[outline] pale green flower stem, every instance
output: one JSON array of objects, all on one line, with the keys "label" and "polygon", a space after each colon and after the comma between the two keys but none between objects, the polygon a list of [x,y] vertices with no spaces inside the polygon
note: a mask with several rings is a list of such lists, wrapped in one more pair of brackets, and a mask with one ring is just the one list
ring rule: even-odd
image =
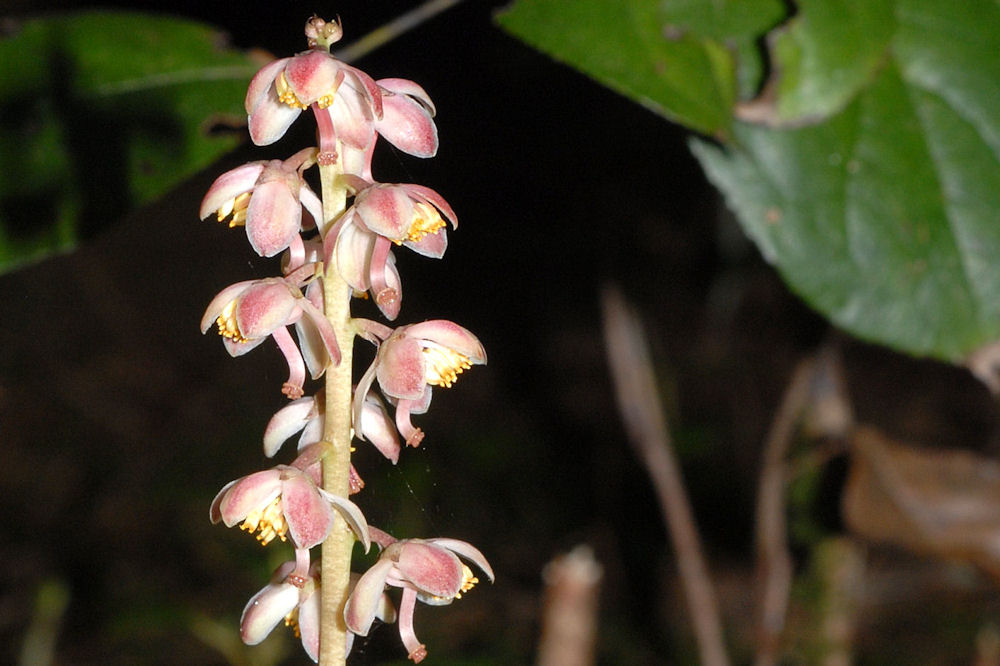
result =
[{"label": "pale green flower stem", "polygon": [[[328,492],[346,498],[349,494],[351,438],[352,364],[354,333],[350,311],[351,290],[334,266],[326,266],[324,277],[324,304],[326,316],[335,330],[341,354],[341,363],[327,367],[324,439],[331,447],[322,460],[323,486]],[[320,664],[324,666],[346,665],[346,629],[343,614],[349,592],[349,577],[355,536],[338,512],[333,529],[322,546]],[[327,230],[346,207],[346,189],[341,178],[342,168],[339,158],[334,164],[320,165],[324,222]]]}]

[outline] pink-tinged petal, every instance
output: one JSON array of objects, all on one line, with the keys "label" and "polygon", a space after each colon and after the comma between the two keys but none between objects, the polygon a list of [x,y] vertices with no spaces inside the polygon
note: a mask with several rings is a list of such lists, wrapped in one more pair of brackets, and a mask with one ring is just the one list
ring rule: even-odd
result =
[{"label": "pink-tinged petal", "polygon": [[281,483],[282,506],[290,537],[297,548],[309,549],[322,542],[329,533],[334,521],[334,515],[329,504],[310,480],[300,473],[292,473]]},{"label": "pink-tinged petal", "polygon": [[275,95],[268,95],[263,98],[248,118],[248,128],[253,143],[259,146],[264,146],[272,144],[282,137],[301,112],[300,109],[279,102]]},{"label": "pink-tinged petal", "polygon": [[224,346],[229,354],[235,358],[243,355],[254,349],[263,343],[268,338],[260,338],[243,342],[237,341],[226,337],[223,341]]},{"label": "pink-tinged petal", "polygon": [[487,359],[485,351],[477,337],[466,329],[450,321],[444,320],[431,320],[409,326],[406,331],[407,336],[428,340],[466,356],[474,364],[485,364]]},{"label": "pink-tinged petal", "polygon": [[403,542],[395,568],[420,591],[430,595],[445,598],[453,598],[461,589],[464,579],[463,565],[456,555],[444,548],[432,545],[416,540]]},{"label": "pink-tinged petal", "polygon": [[321,467],[319,474],[313,476],[313,467],[319,465],[324,457],[329,451],[329,446],[321,442],[317,442],[298,451],[299,455],[290,465],[306,473],[312,481],[318,485],[321,481]]},{"label": "pink-tinged petal", "polygon": [[372,541],[378,545],[383,550],[394,543],[398,542],[398,539],[380,529],[373,526],[369,525],[369,530]]},{"label": "pink-tinged petal", "polygon": [[374,125],[377,132],[391,144],[400,150],[416,157],[429,158],[435,156],[439,145],[437,129],[430,113],[419,103],[406,95],[386,94],[382,96],[384,113],[382,118],[375,120]]},{"label": "pink-tinged petal", "polygon": [[199,219],[204,219],[214,214],[227,203],[238,196],[253,189],[256,182],[264,168],[264,162],[253,162],[241,166],[227,172],[218,177],[210,187],[201,204],[199,214]]},{"label": "pink-tinged petal", "polygon": [[222,500],[226,495],[229,489],[236,484],[238,480],[233,480],[224,486],[214,498],[210,508],[210,522],[213,524],[217,524],[222,521],[221,511],[220,507]]},{"label": "pink-tinged petal", "polygon": [[411,197],[422,201],[431,205],[440,210],[446,219],[450,221],[453,229],[457,229],[458,225],[457,215],[445,199],[433,189],[417,184],[405,184],[403,187]]},{"label": "pink-tinged petal", "polygon": [[363,402],[360,430],[363,434],[363,439],[367,439],[388,459],[394,464],[397,463],[400,451],[400,445],[395,426],[388,413],[384,404],[376,395],[369,393]]},{"label": "pink-tinged petal", "polygon": [[301,229],[302,208],[298,199],[283,180],[274,180],[257,185],[248,205],[246,223],[246,231],[249,242],[259,256],[272,257],[286,249]]},{"label": "pink-tinged petal", "polygon": [[[433,390],[429,384],[419,400],[406,400],[406,409],[412,414],[422,414],[427,412],[431,403]],[[403,403],[405,401],[398,401],[399,403]]]},{"label": "pink-tinged petal", "polygon": [[329,321],[321,311],[308,300],[301,300],[300,305],[305,314],[313,324],[321,337],[324,346],[329,354],[332,361],[335,365],[339,364],[341,359],[341,354],[336,337],[336,333]]},{"label": "pink-tinged petal", "polygon": [[305,600],[300,602],[298,610],[298,624],[302,646],[306,653],[314,662],[318,662],[320,638],[321,610],[321,600],[318,588],[314,590]]},{"label": "pink-tinged petal", "polygon": [[494,572],[483,554],[477,549],[469,543],[459,540],[447,538],[433,538],[426,541],[428,543],[445,548],[473,563],[489,578],[492,583],[495,579]]},{"label": "pink-tinged petal", "polygon": [[356,149],[346,144],[342,144],[341,152],[342,164],[343,169],[347,173],[357,174],[369,181],[372,181],[371,167],[371,163],[374,150],[376,143],[374,135],[372,139],[363,149]]},{"label": "pink-tinged petal", "polygon": [[[297,321],[295,326],[301,352],[311,377],[315,379],[322,375],[330,361],[330,356],[326,349],[324,340],[319,330],[313,324],[312,318],[307,316]],[[323,299],[323,284],[321,280],[315,280],[309,284],[306,290],[306,297],[311,304],[318,308],[322,307]]]},{"label": "pink-tinged petal", "polygon": [[248,114],[252,114],[267,94],[279,73],[291,58],[281,58],[270,63],[257,72],[251,80],[248,89],[245,99],[245,109]]},{"label": "pink-tinged petal", "polygon": [[235,483],[223,489],[212,504],[218,503],[218,514],[222,521],[228,528],[245,519],[251,511],[265,507],[273,501],[281,493],[280,470],[276,469],[271,469],[254,473],[240,479]]},{"label": "pink-tinged petal", "polygon": [[412,97],[415,101],[422,105],[432,116],[436,113],[435,107],[430,97],[422,87],[413,81],[399,78],[385,78],[375,81],[380,87],[389,92]]},{"label": "pink-tinged petal", "polygon": [[407,240],[403,242],[405,246],[421,255],[431,258],[440,259],[444,254],[447,248],[447,235],[443,227],[436,233],[424,235],[419,241]]},{"label": "pink-tinged petal", "polygon": [[303,182],[299,194],[299,199],[302,205],[313,219],[315,226],[320,227],[323,221],[322,201],[305,182]]},{"label": "pink-tinged petal", "polygon": [[306,427],[309,420],[318,416],[314,397],[307,397],[298,399],[288,404],[273,415],[265,429],[263,439],[264,452],[267,457],[272,457],[280,448],[285,441]]},{"label": "pink-tinged petal", "polygon": [[358,150],[364,149],[373,139],[375,135],[371,105],[358,94],[347,86],[342,86],[338,92],[333,104],[327,109],[332,123],[336,130],[337,137],[346,144]]},{"label": "pink-tinged petal", "polygon": [[392,240],[401,240],[407,237],[414,217],[413,201],[402,187],[391,185],[375,185],[366,189],[358,195],[354,205],[358,218],[371,231]]},{"label": "pink-tinged petal", "polygon": [[228,286],[217,294],[208,305],[201,321],[201,330],[203,334],[211,327],[229,304],[252,285],[258,280],[247,280]]},{"label": "pink-tinged petal", "polygon": [[317,418],[310,420],[302,431],[297,446],[298,451],[302,451],[305,448],[322,440],[324,423],[322,416],[318,416]]},{"label": "pink-tinged petal", "polygon": [[334,265],[338,273],[355,291],[362,292],[367,291],[370,286],[368,265],[375,245],[376,235],[359,224],[347,224],[340,229],[336,239],[336,260]]},{"label": "pink-tinged petal", "polygon": [[244,609],[241,619],[241,638],[246,645],[256,645],[263,641],[284,618],[295,609],[299,601],[299,588],[286,583],[268,585],[252,597]]},{"label": "pink-tinged petal", "polygon": [[381,119],[383,115],[382,93],[377,83],[366,73],[356,68],[344,65],[344,70],[353,76],[358,85],[355,89],[360,93],[363,89],[370,102],[372,111],[376,119]]},{"label": "pink-tinged petal", "polygon": [[408,588],[403,590],[399,614],[399,629],[401,638],[408,652],[408,658],[416,664],[421,662],[427,655],[426,647],[422,644],[416,636],[413,624],[413,614],[417,595],[416,591]]},{"label": "pink-tinged petal", "polygon": [[284,280],[268,278],[258,281],[239,296],[235,312],[236,322],[240,333],[247,339],[264,338],[293,320],[298,312],[297,300]]},{"label": "pink-tinged petal", "polygon": [[367,522],[359,507],[348,499],[329,493],[324,490],[320,490],[322,496],[329,502],[333,509],[338,511],[356,537],[363,544],[366,554],[370,549],[371,545],[371,541]]},{"label": "pink-tinged petal", "polygon": [[325,96],[335,92],[339,82],[343,77],[340,63],[327,52],[322,50],[312,50],[291,58],[284,70],[285,80],[300,102],[306,106],[310,105]]},{"label": "pink-tinged petal", "polygon": [[345,624],[352,633],[362,636],[367,636],[371,626],[379,610],[388,574],[394,568],[394,563],[390,559],[381,558],[364,573],[358,581],[345,606],[344,613]]},{"label": "pink-tinged petal", "polygon": [[382,346],[378,354],[377,377],[381,388],[386,395],[401,399],[417,399],[421,397],[426,386],[426,375],[425,358],[418,340],[400,334],[398,330]]},{"label": "pink-tinged petal", "polygon": [[[368,393],[375,378],[378,364],[377,357],[365,372],[355,388],[352,404],[352,423],[361,423],[363,408],[363,402]],[[355,432],[362,439],[364,439],[364,432]]]}]

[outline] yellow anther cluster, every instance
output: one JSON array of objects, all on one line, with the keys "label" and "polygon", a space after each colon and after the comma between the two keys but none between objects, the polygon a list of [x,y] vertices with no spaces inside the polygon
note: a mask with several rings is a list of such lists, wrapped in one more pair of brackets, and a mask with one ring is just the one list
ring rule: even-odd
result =
[{"label": "yellow anther cluster", "polygon": [[284,622],[285,626],[291,628],[295,637],[300,639],[301,635],[298,620],[298,607],[285,616]]},{"label": "yellow anther cluster", "polygon": [[225,222],[228,217],[232,215],[228,225],[231,228],[238,226],[245,226],[247,214],[247,210],[251,196],[251,192],[245,192],[228,201],[219,208],[217,212],[217,219],[220,223]]},{"label": "yellow anther cluster", "polygon": [[459,374],[473,366],[467,356],[450,349],[439,347],[426,347],[422,349],[427,361],[425,379],[428,384],[448,388],[456,381]]},{"label": "yellow anther cluster", "polygon": [[265,546],[272,541],[275,537],[279,538],[282,542],[286,541],[287,525],[282,510],[280,495],[263,509],[255,509],[248,514],[241,525],[241,529],[250,533],[259,532],[256,537],[259,542]]},{"label": "yellow anther cluster", "polygon": [[463,581],[460,592],[456,593],[455,598],[460,600],[462,593],[467,592],[473,588],[479,582],[478,578],[474,576],[472,571],[467,565],[463,565]]},{"label": "yellow anther cluster", "polygon": [[239,343],[244,343],[249,340],[242,335],[239,329],[236,319],[235,312],[237,301],[233,300],[224,308],[222,312],[217,318],[216,322],[218,329],[220,335]]},{"label": "yellow anther cluster", "polygon": [[292,90],[285,77],[285,73],[281,71],[275,80],[275,89],[280,102],[292,107],[304,110],[308,106],[300,101]]},{"label": "yellow anther cluster", "polygon": [[418,202],[413,205],[415,210],[413,220],[410,226],[406,240],[413,241],[419,241],[429,234],[435,234],[442,228],[446,226],[446,222],[442,218],[438,211],[433,207],[423,203]]},{"label": "yellow anther cluster", "polygon": [[319,108],[324,109],[328,107],[333,104],[335,98],[335,94],[331,93],[324,95],[317,99],[316,103]]}]

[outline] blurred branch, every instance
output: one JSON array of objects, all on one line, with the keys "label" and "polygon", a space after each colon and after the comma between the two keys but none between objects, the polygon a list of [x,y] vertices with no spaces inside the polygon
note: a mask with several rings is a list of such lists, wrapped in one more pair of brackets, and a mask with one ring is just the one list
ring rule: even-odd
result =
[{"label": "blurred branch", "polygon": [[812,359],[806,359],[797,365],[783,397],[765,444],[762,470],[759,478],[756,517],[757,576],[761,590],[758,625],[758,650],[755,663],[759,666],[776,664],[779,652],[779,640],[784,626],[788,599],[792,578],[792,562],[786,539],[787,531],[784,496],[787,479],[785,461],[799,416],[807,404],[814,363]]},{"label": "blurred branch", "polygon": [[589,546],[581,545],[549,562],[543,572],[545,591],[542,616],[542,629],[538,652],[538,666],[587,666],[593,663],[598,611],[598,600],[602,570]]},{"label": "blurred branch", "polygon": [[640,460],[651,477],[677,557],[678,565],[699,648],[700,663],[706,666],[723,666],[730,663],[725,649],[717,604],[681,475],[674,455],[649,352],[648,344],[638,317],[626,303],[620,292],[614,287],[606,287],[602,294],[605,341],[610,368],[624,424]]},{"label": "blurred branch", "polygon": [[44,666],[54,663],[56,645],[58,641],[64,615],[71,598],[70,591],[66,583],[57,579],[51,579],[42,582],[39,586],[35,598],[35,604],[31,622],[27,629],[21,648],[20,663],[25,666]]},{"label": "blurred branch", "polygon": [[779,662],[781,634],[784,628],[793,573],[792,559],[788,549],[785,492],[792,471],[824,461],[830,452],[808,452],[795,466],[787,460],[795,432],[804,414],[812,436],[842,441],[853,427],[854,421],[846,390],[839,358],[833,347],[827,345],[815,356],[798,362],[784,394],[765,443],[756,505],[757,573],[760,595],[756,665],[769,666]]}]

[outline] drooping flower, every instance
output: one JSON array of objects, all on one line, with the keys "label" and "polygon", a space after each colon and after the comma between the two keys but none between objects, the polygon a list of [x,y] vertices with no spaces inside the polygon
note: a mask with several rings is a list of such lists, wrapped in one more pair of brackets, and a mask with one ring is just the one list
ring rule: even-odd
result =
[{"label": "drooping flower", "polygon": [[258,145],[267,145],[280,139],[302,111],[313,105],[320,111],[327,110],[334,121],[337,137],[358,148],[364,148],[372,137],[374,120],[383,116],[381,93],[377,84],[370,76],[332,56],[329,52],[329,43],[317,43],[310,50],[291,57],[279,59],[262,68],[251,80],[245,101],[251,139]]},{"label": "drooping flower", "polygon": [[[417,600],[432,605],[449,604],[480,581],[459,557],[474,563],[492,582],[495,577],[489,563],[480,551],[464,541],[442,538],[428,539],[406,539],[385,544],[377,562],[361,577],[347,601],[344,612],[346,626],[354,634],[366,636],[378,611],[379,600],[387,585],[402,588],[403,592],[399,610],[399,626],[401,638],[409,653],[409,658],[417,664],[427,656],[426,647],[417,639],[413,626],[413,611]],[[374,540],[382,545],[385,532],[371,528]]]},{"label": "drooping flower", "polygon": [[432,189],[414,184],[394,184],[368,183],[359,178],[348,177],[348,181],[357,191],[353,204],[338,220],[324,239],[327,265],[335,265],[341,276],[358,292],[370,290],[376,303],[390,321],[398,315],[401,299],[401,284],[391,249],[392,245],[403,245],[424,256],[440,259],[447,247],[447,224],[457,229],[457,216],[445,199]]},{"label": "drooping flower", "polygon": [[457,380],[458,374],[475,365],[486,363],[486,353],[478,339],[468,330],[452,322],[444,320],[430,320],[417,324],[402,326],[394,330],[380,345],[374,361],[360,381],[354,397],[354,411],[357,418],[372,382],[376,377],[383,393],[396,403],[395,420],[400,433],[408,445],[417,447],[423,438],[423,431],[411,424],[410,413],[422,413],[430,405],[432,386],[449,387]]},{"label": "drooping flower", "polygon": [[[264,437],[264,452],[267,457],[273,457],[287,439],[301,431],[298,443],[298,451],[302,452],[306,447],[320,441],[322,437],[325,406],[325,393],[321,390],[315,396],[301,398],[290,403],[275,413],[265,428]],[[388,459],[395,465],[398,461],[400,446],[397,432],[383,402],[374,393],[369,393],[362,407],[360,427],[355,422],[353,430],[362,432],[362,439],[368,440]]]},{"label": "drooping flower", "polygon": [[[241,616],[241,638],[246,645],[256,645],[263,641],[282,620],[297,633],[308,656],[316,663],[319,658],[321,582],[318,562],[308,566],[306,575],[295,572],[302,566],[294,561],[282,564],[273,574],[268,584],[250,599]],[[376,617],[385,622],[395,622],[396,612],[387,595],[383,594],[377,603]],[[350,653],[355,635],[348,631],[346,652]],[[351,588],[360,579],[360,575],[351,573]],[[297,556],[304,552],[308,560],[308,551],[295,551]]]},{"label": "drooping flower", "polygon": [[[303,295],[299,288],[299,282],[294,275],[283,278],[269,278],[239,282],[228,287],[215,296],[208,306],[201,322],[201,329],[204,334],[215,322],[229,354],[235,357],[247,353],[269,336],[274,338],[289,365],[289,377],[281,391],[294,400],[302,396],[306,369],[302,354],[285,326],[299,323],[304,315],[324,349],[334,363],[339,363],[340,353],[333,327],[315,304]],[[317,344],[313,337],[299,333],[300,341],[307,349],[306,360],[321,358],[320,351],[311,348]],[[317,363],[310,366],[311,375],[316,379],[326,368]]]},{"label": "drooping flower", "polygon": [[245,476],[226,485],[214,498],[210,511],[210,519],[213,524],[223,522],[228,528],[241,522],[241,529],[257,536],[262,545],[268,545],[275,537],[283,541],[290,539],[296,549],[307,549],[319,544],[325,539],[334,523],[335,511],[339,512],[367,549],[370,542],[366,522],[358,507],[346,499],[327,492],[317,486],[316,479],[305,470],[313,461],[297,464],[281,465]]},{"label": "drooping flower", "polygon": [[289,247],[297,238],[303,226],[302,207],[311,215],[310,225],[322,220],[322,204],[318,196],[311,190],[302,177],[301,168],[311,160],[316,149],[306,149],[286,161],[276,160],[251,162],[223,174],[216,179],[203,199],[200,209],[200,218],[204,219],[214,213],[220,223],[229,220],[229,227],[244,226],[252,248],[261,256],[272,257]]}]

